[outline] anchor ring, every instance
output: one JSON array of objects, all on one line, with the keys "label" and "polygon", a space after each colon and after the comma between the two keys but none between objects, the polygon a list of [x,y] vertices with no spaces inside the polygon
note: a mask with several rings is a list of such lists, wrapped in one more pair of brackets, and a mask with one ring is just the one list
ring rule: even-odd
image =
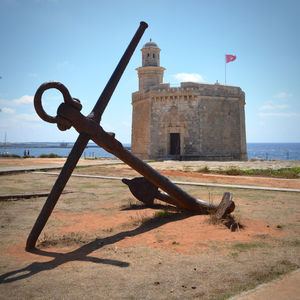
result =
[{"label": "anchor ring", "polygon": [[52,123],[60,123],[61,118],[58,116],[53,117],[53,116],[48,115],[43,108],[41,99],[44,92],[49,89],[54,88],[58,90],[62,93],[64,100],[64,102],[71,105],[76,108],[76,109],[81,110],[82,106],[79,100],[75,98],[72,98],[68,90],[62,83],[54,81],[50,81],[50,82],[43,83],[38,89],[35,94],[34,99],[34,106],[37,113],[41,119],[47,122]]}]

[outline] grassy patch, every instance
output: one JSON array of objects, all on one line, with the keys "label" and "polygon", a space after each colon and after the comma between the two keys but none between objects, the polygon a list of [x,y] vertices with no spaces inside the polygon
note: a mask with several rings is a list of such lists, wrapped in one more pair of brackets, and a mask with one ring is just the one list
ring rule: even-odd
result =
[{"label": "grassy patch", "polygon": [[270,177],[274,177],[291,179],[300,178],[300,167],[294,167],[292,168],[284,168],[275,170],[271,169],[260,169],[248,170],[244,170],[242,173],[242,175],[250,175]]},{"label": "grassy patch", "polygon": [[256,176],[271,177],[280,178],[295,179],[300,178],[300,167],[286,168],[277,169],[277,170],[269,168],[270,169],[254,169],[244,170],[234,167],[223,170],[217,170],[211,171],[208,167],[205,167],[198,169],[197,172],[204,173],[215,173],[234,176],[240,175],[251,176]]},{"label": "grassy patch", "polygon": [[293,239],[291,240],[283,240],[279,241],[283,244],[281,245],[292,247],[300,247],[300,240],[298,239]]},{"label": "grassy patch", "polygon": [[60,158],[64,156],[60,156],[56,154],[52,153],[48,154],[42,154],[38,157],[41,158]]},{"label": "grassy patch", "polygon": [[173,216],[174,216],[174,214],[176,213],[165,210],[161,210],[154,213],[154,218],[169,218]]},{"label": "grassy patch", "polygon": [[147,223],[152,219],[146,212],[142,211],[137,211],[136,215],[135,216],[131,216],[129,217],[130,221],[127,223],[123,223],[122,226],[124,228],[126,228],[134,226],[140,226]]},{"label": "grassy patch", "polygon": [[145,204],[137,200],[135,200],[131,198],[126,198],[128,199],[124,199],[124,203],[125,201],[128,203],[120,205],[120,208],[123,210],[135,210],[135,209],[137,210],[142,209],[146,207]]},{"label": "grassy patch", "polygon": [[21,158],[21,156],[15,154],[1,153],[0,156],[2,158]]},{"label": "grassy patch", "polygon": [[241,222],[240,219],[241,218],[236,216],[233,214],[227,215],[225,218],[221,219],[217,218],[215,214],[211,213],[213,214],[210,214],[208,221],[209,224],[216,225],[224,225],[233,232],[238,231],[244,228],[244,226]]},{"label": "grassy patch", "polygon": [[15,181],[15,183],[20,184],[21,183],[25,183],[27,181],[20,179],[19,179]]},{"label": "grassy patch", "polygon": [[228,175],[236,176],[239,175],[243,175],[244,171],[238,168],[228,168],[230,169],[222,170],[217,171],[217,173]]},{"label": "grassy patch", "polygon": [[291,262],[287,260],[283,260],[278,262],[278,264],[265,269],[265,270],[261,271],[257,271],[250,273],[250,277],[254,282],[255,286],[262,283],[268,282],[273,280],[279,276],[285,274],[290,271],[294,270],[298,268],[298,265]]},{"label": "grassy patch", "polygon": [[88,242],[90,240],[87,237],[79,233],[71,232],[70,233],[60,236],[57,237],[53,235],[44,234],[43,237],[38,239],[37,247],[41,247],[45,248],[53,246],[72,246],[80,244],[84,244]]},{"label": "grassy patch", "polygon": [[254,248],[261,247],[263,247],[267,245],[263,242],[255,242],[243,243],[237,242],[239,243],[235,243],[232,245],[232,249],[239,252],[245,252]]},{"label": "grassy patch", "polygon": [[[146,224],[155,222],[159,222],[165,220],[169,218],[176,217],[178,216],[178,212],[171,212],[167,210],[159,210],[161,211],[157,211],[151,216],[145,212],[141,211],[137,212],[136,216],[132,216],[130,217],[131,221],[129,224],[126,224],[127,227],[127,225],[139,226],[143,224],[145,225]],[[141,206],[139,207],[145,207],[143,206],[145,205]]]},{"label": "grassy patch", "polygon": [[232,296],[240,293],[246,291],[250,290],[256,287],[261,284],[269,282],[277,278],[282,275],[286,274],[299,268],[299,266],[287,260],[283,260],[276,262],[278,263],[268,267],[267,266],[262,270],[257,270],[249,273],[247,280],[241,281],[236,281],[232,286],[230,290],[218,295],[216,295],[211,299],[216,299],[220,300],[223,299],[227,299]]},{"label": "grassy patch", "polygon": [[209,173],[212,171],[206,166],[202,168],[200,168],[196,171],[198,172],[203,173]]}]

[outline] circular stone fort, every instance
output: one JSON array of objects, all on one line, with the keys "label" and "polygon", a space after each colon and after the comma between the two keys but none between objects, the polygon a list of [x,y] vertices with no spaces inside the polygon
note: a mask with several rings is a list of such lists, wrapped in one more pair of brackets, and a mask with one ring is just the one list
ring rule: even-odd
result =
[{"label": "circular stone fort", "polygon": [[166,159],[189,160],[247,160],[246,136],[245,131],[245,94],[240,87],[217,84],[208,84],[192,82],[181,82],[180,87],[170,87],[170,83],[163,83],[164,68],[160,66],[160,48],[151,40],[142,47],[142,66],[137,69],[139,81],[139,91],[132,93],[132,103],[133,109],[131,150],[137,156],[143,159]]}]

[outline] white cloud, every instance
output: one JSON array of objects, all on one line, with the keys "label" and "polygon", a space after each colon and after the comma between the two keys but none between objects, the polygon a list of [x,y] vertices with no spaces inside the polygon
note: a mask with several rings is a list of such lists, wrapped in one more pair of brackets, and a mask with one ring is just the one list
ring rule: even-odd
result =
[{"label": "white cloud", "polygon": [[196,82],[203,83],[205,82],[203,78],[200,74],[194,73],[180,73],[173,75],[173,77],[180,82]]},{"label": "white cloud", "polygon": [[261,110],[269,110],[280,109],[284,109],[290,107],[287,105],[283,104],[281,105],[265,105],[259,108]]},{"label": "white cloud", "polygon": [[3,109],[2,107],[0,111],[6,114],[14,114],[15,112],[15,110],[11,108],[5,107],[3,107]]},{"label": "white cloud", "polygon": [[25,95],[21,97],[16,99],[13,99],[12,102],[14,105],[22,105],[33,104],[33,98],[34,98],[33,96]]},{"label": "white cloud", "polygon": [[279,99],[291,97],[293,95],[290,93],[282,92],[280,93],[279,93],[275,95],[274,94],[274,98],[281,98]]},{"label": "white cloud", "polygon": [[258,115],[261,117],[300,117],[300,113],[259,113]]}]

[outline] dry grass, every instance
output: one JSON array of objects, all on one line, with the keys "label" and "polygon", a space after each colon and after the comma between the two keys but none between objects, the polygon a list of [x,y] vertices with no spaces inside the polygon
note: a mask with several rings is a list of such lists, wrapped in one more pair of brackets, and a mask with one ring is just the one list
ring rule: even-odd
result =
[{"label": "dry grass", "polygon": [[53,235],[55,234],[50,235],[46,233],[45,233],[38,239],[37,244],[37,248],[61,247],[71,247],[80,245],[88,243],[91,239],[87,234],[74,232],[69,232],[71,233],[60,235]]},{"label": "dry grass", "polygon": [[240,217],[236,217],[236,214],[232,214],[228,215],[224,218],[220,219],[216,217],[216,215],[212,213],[212,214],[209,215],[208,223],[210,224],[217,225],[223,225],[227,227],[231,232],[239,231],[243,229],[244,229],[245,226],[243,225]]},{"label": "dry grass", "polygon": [[[189,216],[165,206],[158,206],[151,210],[137,203],[123,184],[117,181],[79,178],[71,178],[66,188],[75,193],[62,195],[54,211],[54,215],[62,215],[66,218],[50,217],[38,245],[48,256],[26,254],[23,249],[26,238],[45,200],[37,198],[10,202],[0,202],[1,235],[0,280],[7,277],[10,272],[17,272],[27,268],[24,277],[0,285],[0,294],[7,299],[31,299],[46,296],[52,299],[57,299],[64,295],[69,298],[90,297],[101,295],[106,299],[197,299],[224,299],[300,267],[299,212],[299,194],[240,190],[232,190],[237,207],[232,217],[219,223],[211,217],[199,216],[207,219],[209,223],[198,225],[210,228],[214,223],[216,229],[209,229],[214,232],[228,223],[227,227],[236,229],[228,239],[211,239],[194,241],[196,246],[185,252],[180,252],[185,246],[184,239],[174,230],[162,235],[165,225],[182,226]],[[55,181],[55,177],[29,173],[1,176],[1,193],[6,194],[10,191],[19,191],[24,193],[49,191]],[[184,189],[195,197],[214,202],[219,202],[225,190],[218,188],[185,187]],[[136,174],[128,169],[119,167],[94,167],[81,169],[80,173],[128,177]],[[86,223],[82,224],[84,230],[78,231],[72,229],[80,220],[80,216],[86,216]],[[146,233],[153,233],[153,244],[143,244],[142,239]],[[250,232],[246,224],[258,223],[256,232]],[[105,220],[99,226],[89,227],[101,219]],[[89,218],[95,213],[99,214],[99,220]],[[137,240],[136,244],[125,244],[133,238]],[[272,234],[264,233],[264,229],[272,229]],[[58,257],[51,261],[53,250]]]}]

